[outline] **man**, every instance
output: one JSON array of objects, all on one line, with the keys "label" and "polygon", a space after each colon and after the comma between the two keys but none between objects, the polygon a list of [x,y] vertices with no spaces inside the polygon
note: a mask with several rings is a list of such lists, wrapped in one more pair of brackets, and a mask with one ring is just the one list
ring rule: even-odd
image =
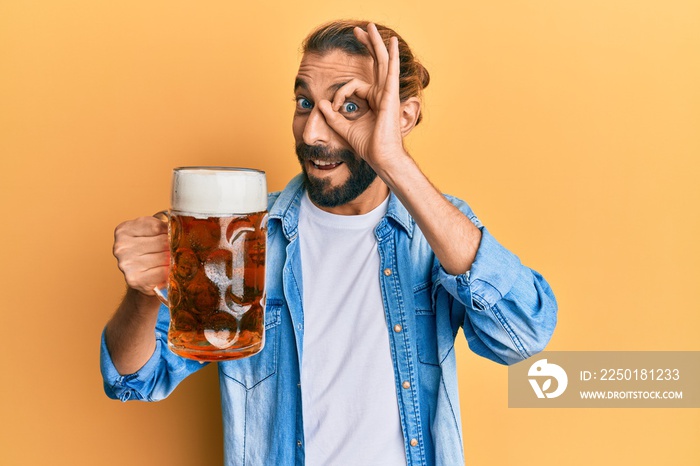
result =
[{"label": "man", "polygon": [[[405,42],[388,28],[364,22],[339,21],[323,26],[307,37],[294,89],[296,101],[293,131],[302,172],[280,193],[270,194],[267,267],[266,346],[259,354],[246,359],[219,363],[227,464],[280,465],[333,465],[464,464],[453,342],[460,326],[473,352],[503,364],[515,363],[545,348],[556,323],[556,302],[549,286],[539,274],[524,266],[489,234],[464,202],[438,193],[406,152],[401,141],[421,119],[421,91],[429,81],[428,73],[414,58]],[[168,395],[180,381],[201,367],[199,363],[178,357],[166,348],[168,314],[153,295],[153,287],[166,281],[168,257],[166,229],[160,221],[147,217],[123,223],[116,229],[114,251],[129,288],[125,298],[103,333],[102,368],[107,395],[121,399],[159,400]]]}]

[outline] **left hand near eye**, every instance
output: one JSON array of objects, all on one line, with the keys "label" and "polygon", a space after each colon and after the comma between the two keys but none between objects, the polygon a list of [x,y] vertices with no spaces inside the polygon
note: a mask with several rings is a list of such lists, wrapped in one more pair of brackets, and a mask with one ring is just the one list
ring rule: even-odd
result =
[{"label": "left hand near eye", "polygon": [[[399,91],[399,50],[397,37],[392,37],[387,48],[375,26],[369,23],[366,32],[356,27],[354,31],[356,38],[367,47],[373,59],[373,83],[365,83],[355,78],[336,91],[332,102],[321,100],[317,104],[327,123],[337,134],[348,142],[354,152],[368,163],[405,207],[417,223],[445,271],[455,275],[466,273],[474,262],[481,238],[481,231],[434,187],[403,148],[403,134],[410,129],[411,122],[406,119],[412,97],[401,103]],[[344,108],[343,115],[337,111],[354,95],[367,101],[370,110],[353,120],[346,118],[348,107]],[[407,122],[408,126],[402,126],[402,122]]]},{"label": "left hand near eye", "polygon": [[[349,143],[355,153],[375,168],[393,157],[404,155],[400,118],[399,75],[399,58],[398,41],[396,37],[391,37],[388,50],[374,24],[369,24],[367,32],[359,28],[354,30],[357,39],[367,47],[373,59],[374,82],[370,84],[355,78],[348,82],[335,93],[332,103],[328,101],[319,101],[318,106],[331,128]],[[370,111],[353,121],[347,119],[338,112],[347,99],[354,95],[369,102]]]}]

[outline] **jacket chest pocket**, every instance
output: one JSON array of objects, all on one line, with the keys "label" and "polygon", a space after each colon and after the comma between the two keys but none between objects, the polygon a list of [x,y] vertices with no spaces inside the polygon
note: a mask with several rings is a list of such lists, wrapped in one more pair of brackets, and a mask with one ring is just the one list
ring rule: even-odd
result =
[{"label": "jacket chest pocket", "polygon": [[439,365],[436,317],[431,300],[431,288],[429,283],[414,288],[414,304],[416,316],[416,341],[418,358],[421,363],[433,365]]},{"label": "jacket chest pocket", "polygon": [[277,369],[280,324],[282,303],[268,299],[265,314],[265,341],[263,349],[258,353],[252,356],[238,360],[226,361],[219,363],[222,374],[238,383],[248,390],[253,388],[276,373]]}]

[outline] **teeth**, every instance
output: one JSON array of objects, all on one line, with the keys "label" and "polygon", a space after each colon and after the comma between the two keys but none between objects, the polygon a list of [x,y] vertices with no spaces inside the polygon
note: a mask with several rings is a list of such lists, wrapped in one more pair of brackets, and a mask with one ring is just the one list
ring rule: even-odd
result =
[{"label": "teeth", "polygon": [[313,163],[318,166],[324,166],[333,165],[338,163],[340,162],[334,161],[336,162],[332,162],[317,160],[312,160]]}]

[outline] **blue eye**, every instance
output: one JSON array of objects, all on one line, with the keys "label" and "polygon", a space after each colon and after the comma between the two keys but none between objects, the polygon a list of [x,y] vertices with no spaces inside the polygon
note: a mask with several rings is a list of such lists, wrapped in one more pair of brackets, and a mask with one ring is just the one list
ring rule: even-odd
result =
[{"label": "blue eye", "polygon": [[297,105],[299,108],[304,109],[311,109],[313,108],[313,104],[307,99],[303,97],[300,97],[296,99]]},{"label": "blue eye", "polygon": [[358,105],[352,102],[345,102],[341,107],[344,112],[349,113],[357,112],[359,109]]}]

